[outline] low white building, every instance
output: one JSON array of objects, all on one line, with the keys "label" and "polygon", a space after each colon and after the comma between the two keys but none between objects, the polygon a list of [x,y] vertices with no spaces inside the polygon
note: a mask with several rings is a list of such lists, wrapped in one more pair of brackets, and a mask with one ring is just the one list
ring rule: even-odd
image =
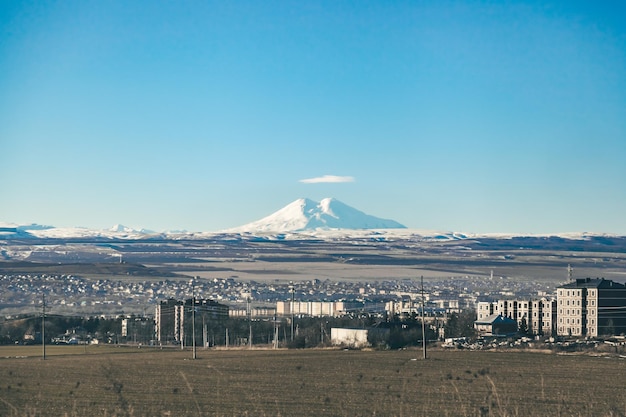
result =
[{"label": "low white building", "polygon": [[360,348],[369,346],[368,337],[368,329],[340,328],[331,328],[331,344],[339,346],[345,346],[357,348]]}]

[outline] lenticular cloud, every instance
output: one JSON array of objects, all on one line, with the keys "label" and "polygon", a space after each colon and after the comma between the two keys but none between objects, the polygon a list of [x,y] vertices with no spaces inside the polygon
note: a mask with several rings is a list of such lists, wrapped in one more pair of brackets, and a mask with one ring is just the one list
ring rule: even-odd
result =
[{"label": "lenticular cloud", "polygon": [[340,183],[353,182],[355,181],[354,177],[348,176],[323,175],[325,176],[299,180],[299,182],[304,183]]}]

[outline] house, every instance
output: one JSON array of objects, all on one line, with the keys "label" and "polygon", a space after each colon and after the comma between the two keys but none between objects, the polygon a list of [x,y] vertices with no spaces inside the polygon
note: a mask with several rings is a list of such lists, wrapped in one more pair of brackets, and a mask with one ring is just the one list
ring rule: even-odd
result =
[{"label": "house", "polygon": [[483,319],[476,320],[474,323],[474,327],[479,335],[484,336],[503,336],[516,333],[518,329],[518,324],[516,320],[498,314],[494,314]]}]

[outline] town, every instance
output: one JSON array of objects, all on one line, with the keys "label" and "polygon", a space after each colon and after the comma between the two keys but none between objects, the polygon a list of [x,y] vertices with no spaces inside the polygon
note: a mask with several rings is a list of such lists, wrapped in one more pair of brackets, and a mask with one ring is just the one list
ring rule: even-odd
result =
[{"label": "town", "polygon": [[[468,336],[489,337],[585,337],[618,336],[626,332],[626,288],[623,284],[599,278],[571,279],[552,284],[517,280],[493,276],[461,276],[444,279],[347,282],[314,279],[310,281],[244,281],[233,278],[144,280],[89,279],[74,275],[32,274],[0,275],[0,306],[5,324],[28,316],[75,317],[117,320],[121,329],[101,337],[103,343],[126,342],[147,345],[183,345],[197,342],[199,346],[229,345],[227,320],[243,322],[243,330],[235,331],[232,322],[230,344],[251,345],[255,339],[252,335],[254,321],[255,333],[262,333],[255,342],[279,346],[280,339],[290,342],[315,319],[330,326],[309,338],[323,344],[325,333],[328,342],[356,347],[371,346],[373,326],[377,327],[376,334],[380,337],[380,330],[393,328],[390,322],[426,321],[429,340],[447,341],[444,346],[456,346]],[[67,328],[65,333],[50,339],[56,343],[98,343],[97,336]],[[30,332],[3,339],[5,343],[27,343],[42,339],[31,325]],[[472,326],[465,325],[466,332],[450,327],[449,318],[462,316],[471,318]],[[195,313],[202,324],[198,324],[198,334],[191,335],[190,323],[196,323]],[[350,329],[331,328],[334,323]],[[343,318],[335,323],[329,320]]]}]

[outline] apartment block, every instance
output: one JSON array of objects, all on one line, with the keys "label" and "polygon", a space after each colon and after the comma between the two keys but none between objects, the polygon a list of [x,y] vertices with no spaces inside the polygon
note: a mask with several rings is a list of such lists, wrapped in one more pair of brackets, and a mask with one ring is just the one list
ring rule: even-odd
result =
[{"label": "apartment block", "polygon": [[557,288],[558,315],[557,334],[561,336],[579,336],[592,337],[613,335],[626,333],[626,286],[622,284],[600,278],[594,279],[586,278],[573,281]]}]

